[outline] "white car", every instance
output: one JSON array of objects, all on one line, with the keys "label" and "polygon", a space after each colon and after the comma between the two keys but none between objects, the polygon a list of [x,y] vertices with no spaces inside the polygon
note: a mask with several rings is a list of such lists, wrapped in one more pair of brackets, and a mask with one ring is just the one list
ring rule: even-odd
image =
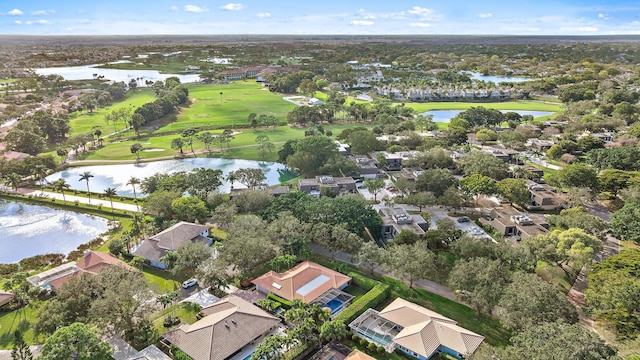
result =
[{"label": "white car", "polygon": [[197,285],[197,280],[195,279],[191,279],[184,281],[182,284],[182,288],[186,289],[195,285]]}]

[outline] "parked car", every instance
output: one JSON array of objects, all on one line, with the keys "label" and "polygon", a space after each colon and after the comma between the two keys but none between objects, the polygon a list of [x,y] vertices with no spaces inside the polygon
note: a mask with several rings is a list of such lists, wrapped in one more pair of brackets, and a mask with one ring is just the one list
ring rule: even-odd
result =
[{"label": "parked car", "polygon": [[185,281],[182,284],[182,288],[186,289],[198,284],[196,279],[190,279]]},{"label": "parked car", "polygon": [[460,223],[465,223],[470,222],[470,219],[468,217],[464,216],[457,218],[457,222]]}]

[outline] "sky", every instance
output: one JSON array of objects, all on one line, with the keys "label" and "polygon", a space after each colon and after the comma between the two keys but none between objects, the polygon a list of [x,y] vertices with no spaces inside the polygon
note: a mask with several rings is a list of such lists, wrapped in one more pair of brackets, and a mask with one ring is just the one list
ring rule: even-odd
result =
[{"label": "sky", "polygon": [[492,0],[441,0],[435,1],[389,0],[323,0],[319,1],[251,0],[233,0],[238,2],[199,0],[113,0],[101,1],[53,0],[2,0],[0,4],[0,34],[59,35],[127,35],[150,34],[308,34],[367,35],[437,34],[484,35],[609,35],[640,34],[640,1],[603,0],[519,0],[514,1]]}]

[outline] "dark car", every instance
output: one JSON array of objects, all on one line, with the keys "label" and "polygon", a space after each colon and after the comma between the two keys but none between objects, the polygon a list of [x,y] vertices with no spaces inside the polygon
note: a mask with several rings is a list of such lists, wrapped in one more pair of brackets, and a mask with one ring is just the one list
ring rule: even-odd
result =
[{"label": "dark car", "polygon": [[465,216],[457,218],[457,222],[459,223],[463,223],[470,222],[470,219],[468,217]]}]

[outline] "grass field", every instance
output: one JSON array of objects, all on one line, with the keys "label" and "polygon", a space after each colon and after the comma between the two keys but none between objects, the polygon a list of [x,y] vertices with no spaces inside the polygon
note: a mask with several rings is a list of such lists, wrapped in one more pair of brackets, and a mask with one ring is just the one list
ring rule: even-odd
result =
[{"label": "grass field", "polygon": [[[92,129],[93,126],[101,126],[103,134],[108,134],[113,132],[113,124],[104,122],[105,115],[114,110],[130,106],[133,110],[148,102],[155,100],[155,96],[151,89],[136,89],[128,92],[124,100],[103,108],[96,109],[91,113],[86,112],[74,113],[70,116],[71,135],[93,132]],[[124,126],[123,122],[116,125],[118,130],[122,130]]]},{"label": "grass field", "polygon": [[37,308],[33,305],[28,305],[18,310],[0,314],[0,349],[11,349],[15,331],[20,330],[23,335],[25,342],[32,344],[37,342],[35,337],[33,328],[37,320]]},{"label": "grass field", "polygon": [[[266,155],[265,160],[272,161],[277,159],[277,149],[285,142],[290,139],[298,139],[303,138],[305,129],[286,126],[280,126],[273,129],[259,128],[255,130],[251,129],[240,129],[230,144],[230,150],[224,146],[221,152],[219,144],[212,144],[211,149],[215,157],[238,158],[252,160],[262,160],[257,148],[255,140],[258,135],[267,135],[270,141],[276,144],[276,149]],[[180,135],[173,135],[142,137],[138,139],[112,143],[106,142],[104,147],[89,152],[86,160],[135,160],[136,156],[130,152],[130,146],[136,142],[140,142],[148,149],[157,149],[149,152],[144,151],[139,154],[142,159],[150,159],[176,155],[180,152],[171,148],[171,141]],[[331,130],[335,136],[345,129],[357,126],[366,126],[361,124],[337,124],[324,126],[325,130]],[[194,151],[205,149],[204,143],[194,140]],[[191,155],[191,148],[186,146],[183,150],[186,156]],[[222,131],[212,131],[212,133],[219,133]],[[202,154],[198,156],[206,156]]]},{"label": "grass field", "polygon": [[282,99],[282,95],[272,93],[266,88],[256,82],[234,82],[227,85],[189,85],[190,106],[181,109],[174,122],[169,123],[159,128],[157,132],[177,132],[189,128],[198,128],[205,127],[218,129],[249,124],[247,118],[250,113],[255,113],[259,115],[273,115],[280,121],[284,122],[287,113],[297,106]]}]

